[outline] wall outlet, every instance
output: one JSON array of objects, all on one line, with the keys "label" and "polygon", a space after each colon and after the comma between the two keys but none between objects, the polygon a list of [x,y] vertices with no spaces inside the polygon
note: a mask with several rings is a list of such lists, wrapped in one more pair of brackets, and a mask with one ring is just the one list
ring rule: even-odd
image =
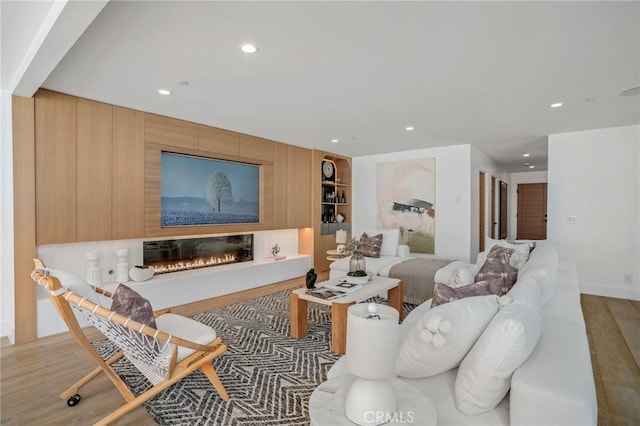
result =
[{"label": "wall outlet", "polygon": [[633,283],[632,274],[630,273],[624,273],[623,276],[623,280],[625,284],[631,284]]},{"label": "wall outlet", "polygon": [[568,224],[577,224],[577,216],[568,216],[567,221]]}]

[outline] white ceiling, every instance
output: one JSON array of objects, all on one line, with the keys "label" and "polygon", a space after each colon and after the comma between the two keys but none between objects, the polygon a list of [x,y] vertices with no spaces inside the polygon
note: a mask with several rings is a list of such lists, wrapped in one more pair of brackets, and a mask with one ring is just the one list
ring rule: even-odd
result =
[{"label": "white ceiling", "polygon": [[[520,154],[527,150],[538,170],[546,170],[547,134],[640,123],[640,97],[618,97],[621,91],[640,86],[640,2],[165,2],[109,2],[42,85],[53,90],[268,138],[286,143],[355,156],[456,144],[471,143],[511,171],[528,171]],[[250,40],[261,49],[254,56],[241,53],[237,47]],[[159,87],[173,91],[169,97],[156,94]],[[563,108],[551,109],[549,103],[564,102]],[[404,131],[407,125],[416,126],[413,132]]]}]

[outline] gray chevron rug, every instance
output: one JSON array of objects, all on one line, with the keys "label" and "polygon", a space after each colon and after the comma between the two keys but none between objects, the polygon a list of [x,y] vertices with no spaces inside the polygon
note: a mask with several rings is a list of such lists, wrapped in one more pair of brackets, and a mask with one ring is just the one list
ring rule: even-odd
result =
[{"label": "gray chevron rug", "polygon": [[[214,328],[228,346],[227,352],[212,362],[230,397],[228,402],[222,401],[204,374],[195,372],[146,403],[145,408],[159,425],[219,425],[250,426],[309,425],[308,400],[315,387],[326,380],[327,371],[339,357],[330,351],[330,307],[309,302],[309,333],[304,339],[296,340],[289,337],[289,291],[285,291],[220,308],[192,317]],[[136,396],[149,388],[151,384],[124,358],[113,366]],[[109,356],[113,349],[107,341],[94,344],[103,357]],[[405,305],[405,314],[412,309],[413,305]]]}]

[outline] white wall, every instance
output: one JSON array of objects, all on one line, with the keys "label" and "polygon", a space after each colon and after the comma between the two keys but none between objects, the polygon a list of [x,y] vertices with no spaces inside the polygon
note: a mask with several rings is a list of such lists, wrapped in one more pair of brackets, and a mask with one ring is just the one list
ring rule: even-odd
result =
[{"label": "white wall", "polygon": [[[470,258],[475,262],[479,249],[479,219],[480,215],[479,210],[479,203],[480,199],[479,188],[479,171],[485,172],[485,191],[484,195],[485,199],[485,237],[490,236],[491,218],[491,177],[496,176],[496,186],[500,180],[508,182],[508,175],[500,170],[494,161],[471,145],[470,152],[471,157],[470,168],[470,199],[471,205],[470,229],[471,235],[470,244]],[[498,207],[496,207],[496,220],[498,219],[499,213]],[[496,202],[497,204],[499,191],[496,195]]]},{"label": "white wall", "polygon": [[0,225],[0,298],[1,302],[0,327],[0,335],[9,337],[12,343],[14,342],[14,267],[13,244],[13,198],[12,133],[11,94],[6,90],[2,90],[0,94]]},{"label": "white wall", "polygon": [[534,172],[530,172],[510,173],[510,181],[508,197],[508,216],[509,214],[508,223],[508,237],[515,239],[517,235],[517,205],[518,201],[517,194],[517,184],[536,183],[544,183],[548,181],[548,171],[536,171]]},{"label": "white wall", "polygon": [[[576,262],[583,293],[640,300],[640,125],[635,125],[553,135],[549,137],[548,206],[548,238],[556,243],[562,258],[573,258]],[[632,273],[634,284],[624,284],[623,273]],[[578,223],[568,224],[568,216],[575,216]]]},{"label": "white wall", "polygon": [[353,211],[353,233],[358,236],[364,229],[373,229],[377,227],[377,216],[376,168],[377,163],[428,158],[436,158],[436,191],[434,208],[436,212],[435,233],[435,256],[468,261],[471,253],[470,236],[470,145],[465,145],[451,146],[359,157],[353,158],[352,184]]}]

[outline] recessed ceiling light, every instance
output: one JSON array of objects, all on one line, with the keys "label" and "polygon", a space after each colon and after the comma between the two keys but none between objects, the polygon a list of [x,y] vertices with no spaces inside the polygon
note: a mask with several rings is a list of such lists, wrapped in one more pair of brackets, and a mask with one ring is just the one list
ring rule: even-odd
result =
[{"label": "recessed ceiling light", "polygon": [[409,126],[405,127],[405,130],[408,131],[413,131],[414,129],[414,127],[412,126]]},{"label": "recessed ceiling light", "polygon": [[241,51],[248,54],[252,54],[257,52],[258,50],[258,48],[254,45],[249,43],[245,43],[240,46]]},{"label": "recessed ceiling light", "polygon": [[558,103],[554,103],[550,104],[550,107],[553,108],[557,108],[562,106],[564,104],[561,102],[556,102]]},{"label": "recessed ceiling light", "polygon": [[529,157],[530,155],[530,153],[523,153],[522,156],[525,157]]},{"label": "recessed ceiling light", "polygon": [[158,91],[157,92],[162,95],[169,95],[172,93],[168,90],[164,89],[158,89]]},{"label": "recessed ceiling light", "polygon": [[530,166],[530,163],[524,163],[524,166]]},{"label": "recessed ceiling light", "polygon": [[340,141],[337,139],[332,139],[331,141],[332,143],[336,143]]},{"label": "recessed ceiling light", "polygon": [[530,165],[528,166],[530,169],[534,169],[536,167],[534,165]]}]

